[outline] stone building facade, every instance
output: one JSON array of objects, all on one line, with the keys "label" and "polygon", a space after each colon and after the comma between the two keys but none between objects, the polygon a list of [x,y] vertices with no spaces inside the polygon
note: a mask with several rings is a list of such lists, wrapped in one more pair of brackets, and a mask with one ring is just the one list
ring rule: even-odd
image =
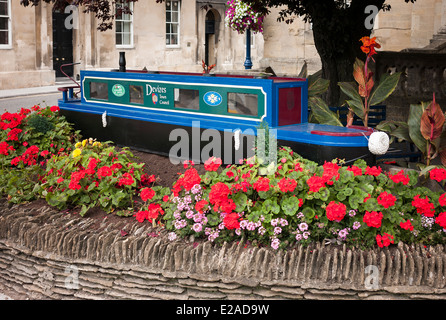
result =
[{"label": "stone building facade", "polygon": [[[36,7],[23,7],[15,0],[0,0],[0,89],[5,89],[54,84],[57,78],[63,76],[60,72],[60,65],[69,62],[80,62],[73,69],[65,68],[66,72],[75,77],[81,69],[103,69],[118,68],[119,51],[126,52],[127,68],[138,69],[202,72],[202,60],[216,65],[215,70],[221,72],[244,69],[246,38],[225,26],[225,0],[213,0],[207,10],[202,7],[210,1],[198,0],[167,0],[159,5],[153,0],[138,1],[134,4],[133,15],[122,14],[118,15],[114,28],[105,32],[97,31],[97,21],[93,15],[68,8],[65,13],[53,12],[51,5],[43,4]],[[320,60],[314,45],[311,25],[298,18],[291,24],[276,22],[278,9],[273,9],[266,19],[263,34],[254,34],[251,43],[251,52],[254,69],[264,69],[270,66],[279,75],[297,75],[306,61],[309,74],[320,69]],[[407,4],[401,0],[389,0],[393,10],[377,14],[374,33],[386,51],[398,51],[408,48],[422,48],[429,45],[432,39],[446,27],[446,0],[425,0]]]}]

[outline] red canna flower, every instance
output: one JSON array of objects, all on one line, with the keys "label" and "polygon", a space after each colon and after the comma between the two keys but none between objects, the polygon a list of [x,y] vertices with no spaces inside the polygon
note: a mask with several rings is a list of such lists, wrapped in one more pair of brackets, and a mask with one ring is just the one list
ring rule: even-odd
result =
[{"label": "red canna flower", "polygon": [[363,37],[359,40],[364,44],[361,46],[361,50],[370,57],[376,54],[377,54],[375,48],[381,48],[381,45],[376,42],[376,37],[371,38],[367,36]]}]

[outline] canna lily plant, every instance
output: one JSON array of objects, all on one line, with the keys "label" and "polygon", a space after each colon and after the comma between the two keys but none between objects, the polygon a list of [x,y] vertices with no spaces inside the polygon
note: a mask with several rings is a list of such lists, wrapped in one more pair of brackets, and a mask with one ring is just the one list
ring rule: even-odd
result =
[{"label": "canna lily plant", "polygon": [[424,163],[417,165],[421,168],[424,167],[422,174],[432,169],[431,161],[439,156],[441,161],[442,165],[446,166],[446,131],[444,127],[446,120],[445,116],[440,106],[435,99],[434,93],[432,102],[423,102],[418,105],[411,105],[407,122],[397,121],[384,121],[377,126],[377,129],[388,133],[395,138],[413,143],[422,152],[424,159]]},{"label": "canna lily plant", "polygon": [[395,73],[391,75],[384,75],[376,88],[373,76],[373,72],[370,71],[369,66],[370,59],[374,61],[373,55],[377,54],[375,48],[381,48],[380,44],[376,42],[376,38],[364,37],[359,40],[362,42],[361,50],[366,54],[366,59],[364,63],[361,59],[356,59],[353,69],[353,75],[357,84],[348,82],[342,82],[338,83],[341,89],[349,98],[346,102],[349,107],[349,114],[347,120],[347,125],[352,125],[354,113],[355,114],[362,119],[365,127],[368,127],[368,115],[370,106],[377,105],[386,99],[395,89],[398,83],[401,73]]}]

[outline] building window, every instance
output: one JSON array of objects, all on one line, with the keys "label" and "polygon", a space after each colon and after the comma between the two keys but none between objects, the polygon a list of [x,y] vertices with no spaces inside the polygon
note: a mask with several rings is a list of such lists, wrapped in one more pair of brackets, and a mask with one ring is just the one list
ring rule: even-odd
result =
[{"label": "building window", "polygon": [[180,43],[180,5],[180,1],[172,0],[166,0],[166,45],[169,47],[178,47]]},{"label": "building window", "polygon": [[11,24],[11,0],[0,0],[0,49],[3,48],[11,48],[12,41]]},{"label": "building window", "polygon": [[116,34],[116,47],[133,47],[133,2],[125,4],[123,0],[116,1],[116,18],[115,22]]}]

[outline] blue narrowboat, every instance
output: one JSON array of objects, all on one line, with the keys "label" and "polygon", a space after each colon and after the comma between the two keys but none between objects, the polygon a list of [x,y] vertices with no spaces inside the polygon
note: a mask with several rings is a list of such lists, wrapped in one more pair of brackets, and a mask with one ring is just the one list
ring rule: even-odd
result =
[{"label": "blue narrowboat", "polygon": [[222,158],[225,163],[238,163],[239,159],[249,157],[253,151],[253,142],[260,127],[267,125],[268,131],[273,133],[277,146],[288,146],[303,157],[321,163],[337,158],[350,162],[360,158],[364,159],[369,163],[374,163],[375,159],[368,149],[368,137],[373,131],[362,127],[341,127],[318,124],[308,122],[308,79],[279,77],[262,77],[235,75],[137,71],[99,71],[83,70],[80,74],[80,97],[73,96],[73,88],[60,88],[64,95],[59,101],[60,112],[86,137],[92,137],[102,141],[112,141],[116,144],[181,160],[188,159],[201,163],[213,155]]}]

